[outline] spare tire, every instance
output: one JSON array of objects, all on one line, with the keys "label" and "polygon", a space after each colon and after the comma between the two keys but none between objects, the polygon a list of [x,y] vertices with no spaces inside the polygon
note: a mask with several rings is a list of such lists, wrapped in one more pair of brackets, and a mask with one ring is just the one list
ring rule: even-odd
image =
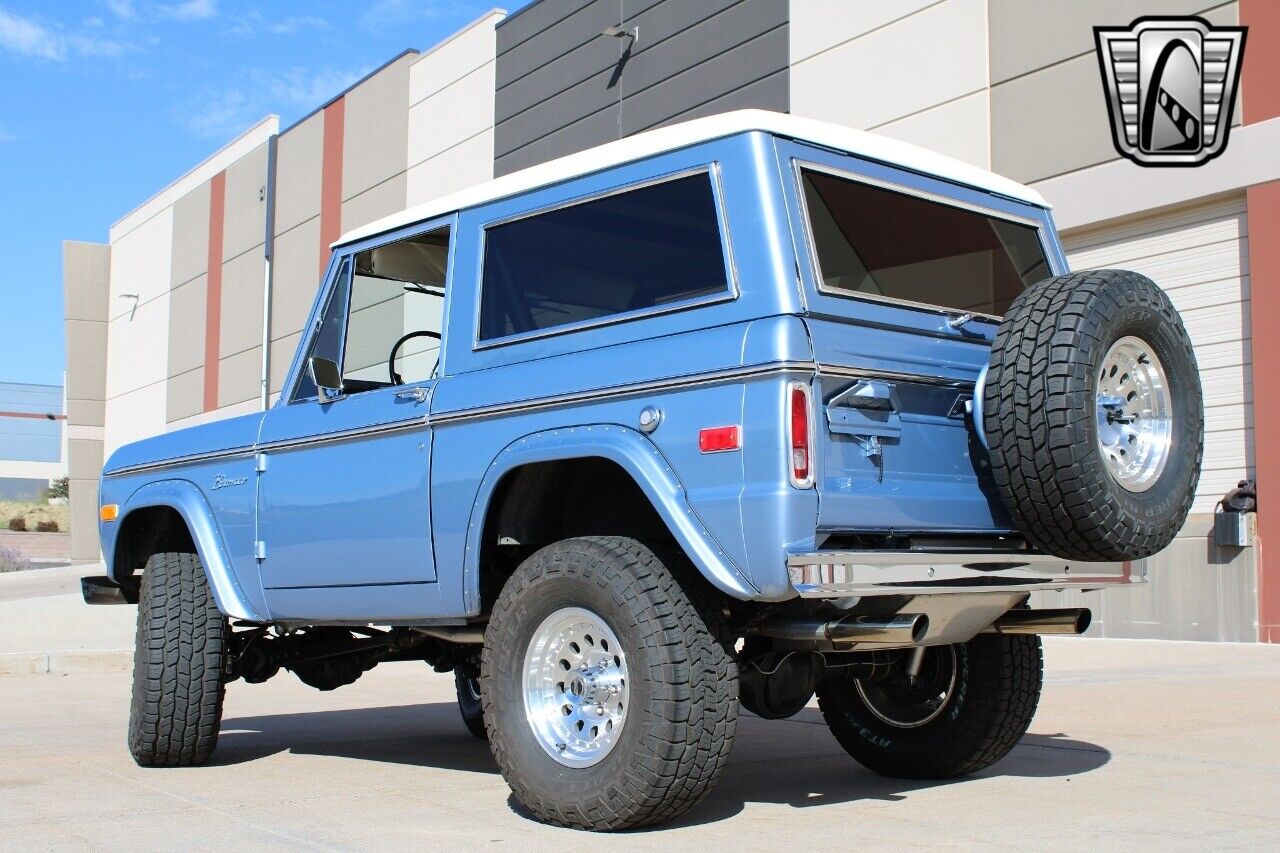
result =
[{"label": "spare tire", "polygon": [[1003,319],[994,342],[982,396],[982,424],[997,490],[1018,529],[1039,549],[1062,558],[1085,561],[1135,560],[1163,550],[1182,527],[1194,496],[1202,460],[1203,414],[1199,374],[1189,336],[1166,294],[1147,277],[1125,270],[1093,270],[1043,280],[1019,296]]}]

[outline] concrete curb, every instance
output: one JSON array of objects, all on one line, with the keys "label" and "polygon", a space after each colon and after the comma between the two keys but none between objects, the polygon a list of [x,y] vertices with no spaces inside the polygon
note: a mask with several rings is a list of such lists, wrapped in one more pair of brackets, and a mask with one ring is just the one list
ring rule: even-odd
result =
[{"label": "concrete curb", "polygon": [[60,675],[90,673],[109,673],[129,671],[132,665],[133,649],[112,649],[108,650],[84,650],[0,653],[0,675]]}]

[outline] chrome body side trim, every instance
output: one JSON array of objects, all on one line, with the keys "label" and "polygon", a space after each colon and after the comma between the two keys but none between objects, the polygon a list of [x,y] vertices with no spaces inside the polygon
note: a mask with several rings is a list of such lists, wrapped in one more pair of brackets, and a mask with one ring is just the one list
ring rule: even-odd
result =
[{"label": "chrome body side trim", "polygon": [[787,569],[791,583],[802,598],[835,598],[856,596],[910,595],[997,592],[1009,593],[1051,589],[1091,588],[1145,582],[1144,576],[1132,574],[1126,563],[1095,563],[1070,561],[1048,555],[1019,552],[998,552],[849,551],[845,552],[820,552],[790,556]]},{"label": "chrome body side trim", "polygon": [[431,426],[443,426],[470,420],[502,416],[536,410],[626,396],[746,380],[774,374],[805,372],[815,372],[814,362],[792,361],[748,366],[615,386],[587,391],[541,397],[487,406],[431,414]]},{"label": "chrome body side trim", "polygon": [[102,472],[102,478],[108,478],[174,467],[224,459],[236,458],[253,455],[254,448],[251,444],[228,449],[187,455],[131,465]]},{"label": "chrome body side trim", "polygon": [[899,382],[923,384],[943,387],[966,388],[974,387],[974,380],[939,377],[934,375],[835,365],[822,363],[817,366],[820,375],[856,379],[876,379]]}]

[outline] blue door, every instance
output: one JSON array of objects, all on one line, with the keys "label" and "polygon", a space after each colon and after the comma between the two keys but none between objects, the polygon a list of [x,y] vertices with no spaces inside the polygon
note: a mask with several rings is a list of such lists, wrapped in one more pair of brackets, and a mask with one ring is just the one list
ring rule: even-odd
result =
[{"label": "blue door", "polygon": [[[438,231],[350,255],[339,263],[295,383],[264,417],[258,444],[258,532],[261,578],[272,619],[339,620],[408,619],[419,613],[436,578],[431,539],[429,486],[431,435],[427,419],[439,354],[447,231]],[[317,388],[308,364],[313,358],[328,363],[340,378],[340,388]],[[416,240],[411,253],[391,250]]]}]

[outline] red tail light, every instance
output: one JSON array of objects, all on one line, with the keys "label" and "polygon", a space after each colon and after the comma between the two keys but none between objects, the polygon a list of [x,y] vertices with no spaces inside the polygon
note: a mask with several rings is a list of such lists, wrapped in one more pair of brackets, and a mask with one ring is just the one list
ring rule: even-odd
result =
[{"label": "red tail light", "polygon": [[735,450],[741,446],[740,431],[737,425],[703,429],[699,431],[699,448],[702,453],[706,453]]},{"label": "red tail light", "polygon": [[798,487],[806,487],[812,484],[811,451],[810,397],[808,387],[800,383],[794,383],[789,386],[789,463],[792,484]]}]

